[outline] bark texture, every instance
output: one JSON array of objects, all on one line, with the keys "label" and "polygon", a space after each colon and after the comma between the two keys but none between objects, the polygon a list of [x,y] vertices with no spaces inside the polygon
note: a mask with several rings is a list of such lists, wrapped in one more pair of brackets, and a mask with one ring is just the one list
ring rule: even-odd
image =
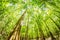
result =
[{"label": "bark texture", "polygon": [[11,32],[9,38],[8,36],[8,40],[20,40],[20,34],[21,26],[21,22],[24,18],[24,16],[26,12],[26,10],[19,19],[17,23],[16,22],[15,27],[13,31]]}]

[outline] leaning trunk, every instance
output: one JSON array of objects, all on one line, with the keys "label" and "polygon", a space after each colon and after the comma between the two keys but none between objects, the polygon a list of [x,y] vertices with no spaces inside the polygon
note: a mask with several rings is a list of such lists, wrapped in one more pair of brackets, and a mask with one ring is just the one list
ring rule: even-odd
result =
[{"label": "leaning trunk", "polygon": [[20,34],[21,26],[21,22],[23,19],[26,12],[26,10],[19,19],[15,26],[14,30],[11,32],[9,38],[8,36],[8,40],[20,40]]}]

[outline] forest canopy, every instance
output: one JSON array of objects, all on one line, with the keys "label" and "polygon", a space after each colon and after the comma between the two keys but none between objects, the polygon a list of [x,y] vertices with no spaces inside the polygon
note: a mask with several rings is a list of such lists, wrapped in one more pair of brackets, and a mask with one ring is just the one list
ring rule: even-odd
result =
[{"label": "forest canopy", "polygon": [[[60,37],[60,0],[0,0],[0,40],[17,40],[21,40],[21,38],[25,38],[25,40],[30,40],[27,38],[39,38],[40,37],[44,40],[44,38],[47,38],[51,36],[54,38],[56,36],[58,36],[57,38],[57,40],[60,40],[59,38],[58,38],[59,36]],[[18,36],[20,38],[17,39]],[[15,38],[16,36],[16,39]]]}]

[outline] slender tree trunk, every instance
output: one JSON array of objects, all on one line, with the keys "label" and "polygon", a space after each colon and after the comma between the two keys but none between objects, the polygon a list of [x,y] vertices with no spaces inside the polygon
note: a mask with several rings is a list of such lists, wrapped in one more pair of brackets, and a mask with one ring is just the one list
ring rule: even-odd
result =
[{"label": "slender tree trunk", "polygon": [[21,26],[21,22],[23,19],[26,12],[26,10],[19,19],[15,26],[14,30],[11,32],[9,38],[8,36],[8,40],[20,40],[20,34]]}]

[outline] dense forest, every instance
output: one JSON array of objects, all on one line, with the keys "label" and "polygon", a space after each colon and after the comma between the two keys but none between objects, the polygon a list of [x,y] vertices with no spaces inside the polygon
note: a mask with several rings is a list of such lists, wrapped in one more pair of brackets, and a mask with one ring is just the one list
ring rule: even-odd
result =
[{"label": "dense forest", "polygon": [[60,40],[60,0],[0,0],[0,40]]}]

